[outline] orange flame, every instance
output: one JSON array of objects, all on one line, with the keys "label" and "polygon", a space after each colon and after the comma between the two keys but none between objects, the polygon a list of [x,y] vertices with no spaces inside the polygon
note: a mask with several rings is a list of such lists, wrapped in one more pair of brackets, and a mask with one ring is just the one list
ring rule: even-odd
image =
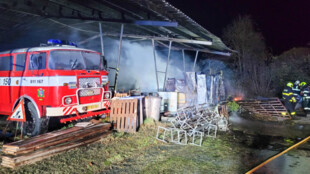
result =
[{"label": "orange flame", "polygon": [[238,101],[242,100],[242,97],[238,96],[240,97],[236,97],[232,100],[236,101]]}]

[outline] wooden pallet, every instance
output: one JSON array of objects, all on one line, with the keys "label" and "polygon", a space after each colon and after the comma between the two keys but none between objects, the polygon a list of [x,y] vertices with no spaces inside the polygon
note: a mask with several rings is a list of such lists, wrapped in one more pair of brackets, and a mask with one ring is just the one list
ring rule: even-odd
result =
[{"label": "wooden pallet", "polygon": [[130,96],[126,93],[116,93],[115,92],[114,97],[127,97]]},{"label": "wooden pallet", "polygon": [[256,100],[245,100],[237,101],[238,104],[243,108],[255,114],[266,115],[266,116],[275,117],[279,117],[286,118],[290,119],[291,118],[287,110],[280,100],[279,98],[264,98],[266,99]]},{"label": "wooden pallet", "polygon": [[111,133],[111,123],[100,123],[100,124],[83,127],[74,127],[63,130],[60,130],[40,135],[32,138],[26,139],[11,143],[3,145],[3,152],[2,161],[1,165],[7,167],[13,168],[27,164],[33,163],[57,154],[74,148],[92,143]]},{"label": "wooden pallet", "polygon": [[116,126],[117,131],[133,133],[137,131],[138,122],[137,121],[137,117],[138,99],[115,99],[111,101],[110,120],[112,122],[116,123],[117,127]]}]

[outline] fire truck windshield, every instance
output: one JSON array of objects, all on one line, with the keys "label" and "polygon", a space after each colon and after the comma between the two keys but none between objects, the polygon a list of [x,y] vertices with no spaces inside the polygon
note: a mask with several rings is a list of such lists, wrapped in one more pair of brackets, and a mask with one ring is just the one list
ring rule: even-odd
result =
[{"label": "fire truck windshield", "polygon": [[84,69],[89,70],[102,70],[103,68],[101,59],[100,55],[94,52],[79,51],[73,50],[54,50],[49,53],[48,63],[49,69],[62,70],[80,70]]}]

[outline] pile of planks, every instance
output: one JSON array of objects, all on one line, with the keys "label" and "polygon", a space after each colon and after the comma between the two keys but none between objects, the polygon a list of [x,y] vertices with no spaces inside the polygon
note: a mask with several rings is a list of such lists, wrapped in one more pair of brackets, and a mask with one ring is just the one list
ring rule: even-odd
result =
[{"label": "pile of planks", "polygon": [[258,100],[259,99],[253,100],[243,100],[237,101],[238,104],[245,109],[256,114],[268,116],[273,117],[284,118],[289,119],[291,118],[285,107],[282,103],[279,98],[265,98]]},{"label": "pile of planks", "polygon": [[60,130],[44,134],[34,137],[3,145],[3,149],[2,150],[4,154],[2,157],[2,161],[1,165],[6,167],[13,168],[24,165],[36,162],[59,153],[65,151],[81,146],[89,144],[98,140],[103,137],[108,135],[111,131],[111,123],[101,123],[96,125],[89,124],[85,124],[77,126],[63,130]]}]

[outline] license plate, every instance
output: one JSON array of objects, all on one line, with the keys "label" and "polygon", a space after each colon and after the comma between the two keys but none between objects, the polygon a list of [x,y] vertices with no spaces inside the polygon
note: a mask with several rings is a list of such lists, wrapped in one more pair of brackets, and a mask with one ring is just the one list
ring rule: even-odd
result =
[{"label": "license plate", "polygon": [[93,95],[94,93],[94,91],[92,90],[90,90],[88,91],[87,92],[88,95]]},{"label": "license plate", "polygon": [[89,105],[88,107],[87,105],[87,110],[95,109],[99,107],[99,105]]}]

